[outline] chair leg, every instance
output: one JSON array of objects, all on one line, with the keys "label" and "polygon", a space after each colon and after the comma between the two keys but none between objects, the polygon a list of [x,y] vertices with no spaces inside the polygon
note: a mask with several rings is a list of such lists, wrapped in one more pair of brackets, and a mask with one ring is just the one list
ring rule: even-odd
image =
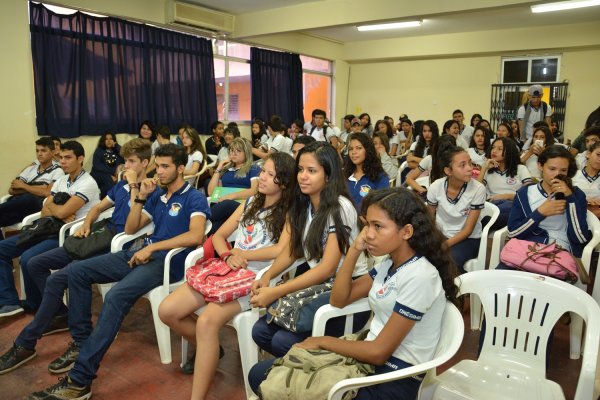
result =
[{"label": "chair leg", "polygon": [[104,284],[97,284],[98,289],[100,294],[101,294],[102,300],[104,302],[107,292],[112,288],[113,284],[114,283],[106,283]]},{"label": "chair leg", "polygon": [[253,393],[249,386],[248,377],[249,371],[251,367],[258,363],[258,347],[252,338],[250,333],[254,324],[258,319],[258,310],[252,308],[252,310],[240,313],[233,320],[233,326],[236,330],[238,338],[238,343],[240,351],[241,361],[247,398],[251,398]]},{"label": "chair leg", "polygon": [[164,364],[170,364],[172,361],[170,334],[170,328],[160,320],[158,313],[159,305],[166,296],[163,295],[163,289],[161,286],[150,291],[149,295],[155,328],[159,350],[161,361]]},{"label": "chair leg", "polygon": [[571,320],[570,325],[570,358],[575,360],[580,358],[581,354],[581,348],[583,329],[583,319],[575,313],[570,313]]},{"label": "chair leg", "polygon": [[183,337],[182,336],[181,347],[181,360],[180,367],[184,368],[183,367],[187,361],[189,345],[189,342]]},{"label": "chair leg", "polygon": [[22,270],[19,271],[20,285],[20,300],[26,300],[26,294],[24,286],[24,281],[23,274]]},{"label": "chair leg", "polygon": [[470,318],[471,330],[479,330],[481,323],[481,303],[479,297],[472,293],[469,295],[470,307]]}]

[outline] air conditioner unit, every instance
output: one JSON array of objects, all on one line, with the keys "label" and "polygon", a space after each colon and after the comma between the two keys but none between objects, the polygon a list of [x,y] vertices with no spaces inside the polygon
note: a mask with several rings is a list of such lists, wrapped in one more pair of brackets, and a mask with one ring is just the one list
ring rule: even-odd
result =
[{"label": "air conditioner unit", "polygon": [[234,15],[229,14],[186,3],[178,1],[166,1],[166,13],[167,23],[171,23],[182,24],[221,33],[233,33],[234,29]]}]

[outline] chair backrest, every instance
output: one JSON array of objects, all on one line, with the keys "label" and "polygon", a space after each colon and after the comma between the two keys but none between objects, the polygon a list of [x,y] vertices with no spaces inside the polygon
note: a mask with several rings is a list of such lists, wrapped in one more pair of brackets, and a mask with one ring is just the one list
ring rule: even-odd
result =
[{"label": "chair backrest", "polygon": [[464,334],[464,322],[461,313],[455,305],[448,301],[447,300],[442,321],[440,337],[434,355],[434,359],[438,359],[441,364],[445,362],[454,356],[461,346]]},{"label": "chair backrest", "polygon": [[545,377],[546,349],[547,343],[551,330],[560,317],[567,312],[573,312],[581,316],[586,323],[586,345],[594,346],[596,353],[598,348],[598,337],[600,333],[600,307],[586,292],[574,286],[555,279],[520,271],[496,270],[470,272],[456,278],[461,294],[475,293],[480,298],[486,317],[486,333],[480,358],[500,359],[512,361],[515,367],[529,370],[529,376]]},{"label": "chair backrest", "polygon": [[[482,224],[482,230],[481,237],[480,246],[478,254],[478,259],[483,265],[486,261],[485,259],[487,252],[487,241],[490,228],[495,223],[499,216],[500,212],[499,208],[494,204],[489,202],[485,202],[484,207],[481,211],[477,222]],[[487,217],[490,219],[483,225],[482,220]]]},{"label": "chair backrest", "polygon": [[405,182],[402,182],[402,176],[403,172],[408,166],[408,165],[407,161],[403,161],[405,162],[402,162],[398,170],[396,178],[396,186],[400,187]]}]

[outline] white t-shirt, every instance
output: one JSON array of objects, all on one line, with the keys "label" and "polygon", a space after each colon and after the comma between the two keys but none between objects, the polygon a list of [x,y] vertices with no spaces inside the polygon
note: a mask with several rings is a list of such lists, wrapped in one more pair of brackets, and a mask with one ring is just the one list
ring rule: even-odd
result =
[{"label": "white t-shirt", "polygon": [[83,170],[76,178],[74,182],[70,182],[70,177],[68,174],[63,176],[56,180],[51,190],[51,194],[54,195],[60,192],[66,192],[70,195],[80,197],[85,203],[75,214],[75,219],[79,219],[85,217],[93,206],[94,207],[100,200],[100,192],[97,184],[90,174]]},{"label": "white t-shirt", "polygon": [[501,172],[498,169],[488,170],[484,177],[484,184],[486,185],[488,198],[497,194],[501,194],[514,193],[524,185],[527,185],[533,182],[528,169],[524,165],[520,164],[517,169],[517,175],[514,177],[509,177],[506,170]]},{"label": "white t-shirt", "polygon": [[[450,238],[456,235],[464,226],[471,210],[480,210],[484,208],[486,199],[486,190],[484,185],[473,179],[465,183],[455,199],[449,199],[447,193],[448,178],[444,177],[437,180],[430,185],[427,194],[427,201],[428,205],[436,207],[436,224],[446,238]],[[480,238],[481,234],[481,224],[477,223],[469,237],[470,238]]]},{"label": "white t-shirt", "polygon": [[587,157],[588,151],[585,151],[581,153],[578,153],[575,157],[576,164],[578,168],[579,169],[583,169],[587,164]]},{"label": "white t-shirt", "polygon": [[529,171],[532,177],[536,178],[537,180],[541,179],[541,172],[538,167],[538,157],[536,154],[532,154],[525,163],[525,165]]},{"label": "white t-shirt", "polygon": [[285,137],[284,135],[279,134],[271,139],[268,143],[268,148],[280,152],[291,154],[291,150],[293,142],[290,138]]},{"label": "white t-shirt", "polygon": [[418,165],[419,170],[423,172],[427,172],[431,171],[432,167],[432,155],[428,155],[421,159],[421,160]]},{"label": "white t-shirt", "polygon": [[481,151],[471,147],[467,150],[473,164],[476,165],[481,166],[485,163],[486,159],[485,155],[485,151]]},{"label": "white t-shirt", "polygon": [[[357,213],[352,201],[343,196],[339,196],[340,212],[342,222],[346,228],[350,230],[349,244],[352,244],[359,233],[357,223]],[[367,265],[365,255],[361,255],[357,261],[353,275],[354,276],[364,275],[367,271]],[[324,250],[327,243],[328,234],[336,232],[332,216],[330,216],[328,225],[323,232],[321,239],[321,244]],[[313,213],[312,206],[309,206],[307,213],[307,223],[306,223],[303,235],[303,240],[306,240],[313,217]],[[313,259],[308,260],[308,256],[305,250],[305,257],[310,268],[314,268],[321,260]],[[336,270],[341,266],[345,257],[343,253]]]},{"label": "white t-shirt", "polygon": [[[306,131],[316,140],[319,141],[326,141],[327,139],[325,136],[323,128],[314,127],[314,130],[310,133],[312,128]],[[330,129],[327,129],[327,133],[329,133]]]},{"label": "white t-shirt", "polygon": [[469,147],[469,145],[467,141],[465,141],[465,139],[459,135],[456,138],[456,145],[468,151]]},{"label": "white t-shirt", "polygon": [[572,180],[574,185],[582,190],[585,194],[587,199],[600,199],[600,172],[594,176],[589,176],[585,170],[586,169],[579,169]]},{"label": "white t-shirt", "polygon": [[49,167],[44,170],[40,172],[38,170],[39,164],[30,165],[24,169],[21,173],[18,178],[22,181],[28,184],[39,182],[43,182],[45,184],[51,184],[64,175],[62,168],[53,160],[52,163]]},{"label": "white t-shirt", "polygon": [[217,155],[217,165],[222,161],[228,158],[229,158],[229,148],[224,146],[219,150],[219,151]]},{"label": "white t-shirt", "polygon": [[[197,150],[191,154],[188,155],[188,160],[185,167],[186,169],[190,169],[193,165],[194,163],[198,163],[199,164],[199,168],[201,168],[203,164],[203,156],[201,152]],[[192,186],[195,182],[195,177],[187,180]]]},{"label": "white t-shirt", "polygon": [[[547,105],[547,110],[545,115],[543,115],[543,104],[540,103],[538,110],[530,106],[529,105],[530,112],[528,120],[526,121],[525,128],[526,137],[529,138],[533,136],[533,124],[539,121],[543,121],[547,117],[552,116],[552,107],[549,105]],[[517,120],[524,120],[526,112],[524,105],[521,105],[518,110],[517,115]]]},{"label": "white t-shirt", "polygon": [[468,145],[474,132],[474,127],[467,125],[465,125],[462,132],[461,131],[460,135],[464,140]]},{"label": "white t-shirt", "polygon": [[391,271],[389,270],[394,267],[391,258],[386,257],[368,273],[374,280],[368,296],[370,306],[374,313],[366,340],[373,341],[382,330],[394,312],[415,322],[413,327],[392,354],[396,358],[408,363],[415,365],[431,360],[434,355],[440,336],[442,320],[446,302],[441,279],[437,270],[425,257],[416,256]]},{"label": "white t-shirt", "polygon": [[[416,141],[412,143],[409,150],[412,152],[414,152],[416,148],[418,142]],[[425,146],[423,156],[424,157],[428,154],[429,150],[429,146]],[[421,140],[420,138],[419,140]]]}]

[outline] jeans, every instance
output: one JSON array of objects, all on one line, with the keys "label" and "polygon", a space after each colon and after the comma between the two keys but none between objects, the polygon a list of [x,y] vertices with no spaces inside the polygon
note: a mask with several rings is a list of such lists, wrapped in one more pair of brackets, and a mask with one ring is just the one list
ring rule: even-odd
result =
[{"label": "jeans", "polygon": [[7,239],[0,241],[0,305],[19,305],[20,303],[14,280],[12,259],[20,256],[21,273],[23,277],[24,284],[24,288],[27,298],[25,302],[26,306],[32,309],[37,309],[41,301],[41,293],[31,279],[28,269],[28,262],[35,256],[58,247],[58,239],[47,239],[27,249],[24,249],[16,245],[18,238],[18,234]]},{"label": "jeans", "polygon": [[[69,378],[82,385],[90,385],[96,376],[96,372],[104,355],[111,345],[119,330],[123,320],[135,302],[150,290],[160,285],[163,280],[164,255],[156,253],[148,263],[131,268],[127,263],[135,252],[129,251],[120,251],[72,263],[69,269],[68,277],[69,297],[69,325],[74,341],[81,343],[80,352],[74,367],[69,373]],[[97,321],[96,326],[92,331],[91,312],[92,288],[93,283],[108,283],[117,282],[115,286],[106,294],[105,300]]]},{"label": "jeans", "polygon": [[479,249],[480,242],[480,238],[468,238],[454,245],[450,248],[451,252],[451,256],[457,266],[459,273],[464,273],[464,264],[468,261],[472,259],[477,258]]},{"label": "jeans", "polygon": [[[41,337],[45,329],[56,315],[63,315],[67,313],[67,309],[63,303],[63,294],[67,287],[68,277],[68,272],[72,259],[62,247],[59,247],[34,257],[30,261],[28,265],[32,279],[43,295],[41,303],[33,319],[20,333],[15,341],[16,344],[31,350],[35,349],[36,343]],[[50,269],[58,269],[58,271],[52,274],[48,273]]]},{"label": "jeans", "polygon": [[212,225],[211,231],[209,232],[209,236],[215,233],[223,224],[235,211],[239,207],[240,203],[234,200],[225,200],[218,203],[211,204],[211,218],[210,218]]},{"label": "jeans", "polygon": [[42,207],[43,198],[28,193],[11,197],[7,202],[0,204],[0,227],[6,227],[21,222],[23,218],[29,215],[40,211]]},{"label": "jeans", "polygon": [[512,208],[513,202],[512,200],[499,200],[491,202],[499,208],[500,212],[498,218],[492,226],[491,228],[495,230],[501,229],[507,226],[510,213]]}]

